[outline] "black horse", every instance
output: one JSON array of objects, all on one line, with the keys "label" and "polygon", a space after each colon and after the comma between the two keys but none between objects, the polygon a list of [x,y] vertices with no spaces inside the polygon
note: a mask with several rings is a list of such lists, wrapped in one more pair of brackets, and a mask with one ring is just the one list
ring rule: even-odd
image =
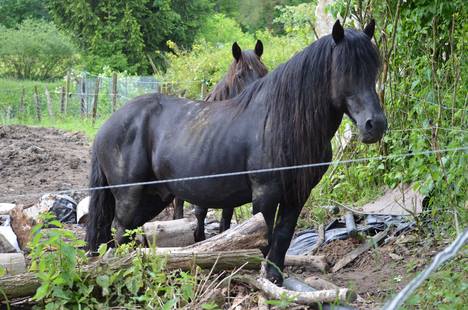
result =
[{"label": "black horse", "polygon": [[[363,143],[375,143],[382,137],[388,125],[375,90],[375,84],[380,65],[379,53],[371,41],[375,25],[373,21],[362,31],[344,30],[338,20],[333,27],[332,34],[319,39],[269,74],[253,83],[235,98],[215,103],[197,102],[155,94],[135,98],[115,113],[102,127],[94,140],[92,162],[91,186],[98,186],[234,172],[311,163],[329,162],[332,158],[331,140],[346,113],[358,127]],[[328,167],[320,166],[306,169],[283,170],[266,173],[254,173],[225,177],[114,188],[107,190],[93,191],[90,203],[90,213],[86,239],[91,250],[96,250],[98,244],[111,241],[111,226],[116,228],[115,242],[125,242],[124,231],[139,226],[152,218],[167,206],[175,195],[197,205],[210,208],[232,208],[251,201],[256,209],[263,213],[269,232],[269,244],[263,251],[269,261],[266,271],[267,278],[281,285],[285,254],[289,246],[299,214],[312,189],[321,179]],[[173,127],[174,120],[178,120],[183,126]]]},{"label": "black horse", "polygon": [[[268,70],[261,60],[263,52],[263,43],[259,40],[257,40],[254,50],[242,51],[236,41],[232,46],[232,54],[234,59],[230,66],[228,71],[222,80],[215,85],[212,92],[208,94],[205,100],[209,102],[230,99],[237,95],[250,84],[267,74]],[[200,241],[205,239],[204,227],[204,223],[207,213],[207,209],[202,207],[196,206],[195,213],[197,220],[197,227],[194,233],[194,238],[196,242]],[[222,217],[220,223],[220,232],[229,229],[233,214],[233,208],[225,208],[222,212]],[[175,197],[173,204],[174,204],[174,219],[178,219],[183,218],[183,208],[184,200]]]}]

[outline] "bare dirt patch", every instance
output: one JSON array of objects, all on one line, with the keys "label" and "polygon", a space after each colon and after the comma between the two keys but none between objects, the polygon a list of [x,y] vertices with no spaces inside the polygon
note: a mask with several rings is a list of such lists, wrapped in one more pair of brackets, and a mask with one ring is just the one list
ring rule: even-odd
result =
[{"label": "bare dirt patch", "polygon": [[[429,263],[433,256],[444,248],[447,244],[440,244],[431,239],[421,239],[415,231],[396,237],[392,237],[385,243],[362,254],[355,260],[336,273],[321,273],[310,270],[289,270],[289,274],[299,279],[304,279],[310,276],[317,276],[342,287],[352,288],[361,298],[351,305],[358,309],[380,309],[385,301],[398,292],[422,269]],[[342,257],[359,246],[362,242],[351,238],[344,240],[335,240],[320,248],[316,255],[325,255],[332,266]]]},{"label": "bare dirt patch", "polygon": [[[85,136],[77,132],[67,132],[56,129],[21,126],[0,126],[0,202],[14,202],[24,204],[36,203],[41,194],[53,191],[66,190],[87,186],[87,177],[89,169],[90,145]],[[73,198],[78,199],[84,197],[87,193],[79,192],[70,194]],[[40,193],[35,195],[14,197],[18,195],[30,194],[32,193]]]}]

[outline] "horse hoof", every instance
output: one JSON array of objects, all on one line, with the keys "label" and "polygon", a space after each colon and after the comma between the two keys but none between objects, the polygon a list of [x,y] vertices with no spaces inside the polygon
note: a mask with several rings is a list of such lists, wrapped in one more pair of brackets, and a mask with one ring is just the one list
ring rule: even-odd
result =
[{"label": "horse hoof", "polygon": [[283,277],[281,273],[280,273],[276,270],[268,269],[267,272],[266,276],[267,280],[268,280],[275,284],[279,287],[281,287],[283,283]]},{"label": "horse hoof", "polygon": [[206,238],[204,232],[203,234],[199,234],[195,232],[194,235],[194,240],[195,242],[199,242],[205,240]]}]

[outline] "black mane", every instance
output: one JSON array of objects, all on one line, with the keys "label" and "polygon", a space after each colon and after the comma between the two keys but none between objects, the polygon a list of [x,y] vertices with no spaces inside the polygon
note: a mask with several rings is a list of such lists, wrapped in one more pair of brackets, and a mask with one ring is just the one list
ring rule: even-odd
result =
[{"label": "black mane", "polygon": [[[238,102],[239,109],[246,109],[250,102],[254,103],[257,96],[264,96],[268,111],[264,123],[264,130],[270,130],[268,135],[271,148],[269,151],[276,167],[310,163],[323,162],[322,156],[324,148],[329,147],[329,142],[339,126],[344,111],[333,111],[331,91],[332,85],[332,76],[347,75],[354,74],[365,77],[375,77],[380,67],[380,60],[378,52],[375,46],[363,32],[351,30],[346,30],[344,40],[337,45],[331,35],[324,36],[310,45],[287,62],[282,64],[269,74],[248,87],[237,97],[232,100]],[[301,184],[312,176],[314,169],[302,169],[303,173],[294,172],[301,180],[296,180]]]}]

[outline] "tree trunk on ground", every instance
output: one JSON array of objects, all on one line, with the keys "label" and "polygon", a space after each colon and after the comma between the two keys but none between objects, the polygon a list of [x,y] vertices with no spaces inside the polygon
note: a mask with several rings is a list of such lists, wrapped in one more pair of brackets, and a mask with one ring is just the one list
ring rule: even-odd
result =
[{"label": "tree trunk on ground", "polygon": [[6,269],[6,272],[11,275],[21,274],[22,273],[26,272],[26,264],[24,256],[22,253],[0,253],[0,266]]},{"label": "tree trunk on ground", "polygon": [[[268,242],[267,237],[268,229],[261,213],[258,213],[247,221],[223,232],[223,233],[200,242],[176,249],[179,251],[201,253],[205,251],[227,251],[241,249],[257,249],[266,246]],[[166,246],[173,244],[184,243],[193,239],[193,231],[195,223],[188,222],[184,219],[172,221],[147,223],[143,227],[147,239],[151,245],[151,242],[156,239],[156,243],[160,248],[163,241]],[[179,222],[176,224],[173,222]]]},{"label": "tree trunk on ground", "polygon": [[196,227],[196,222],[185,218],[181,219],[168,221],[159,221],[149,222],[143,225],[143,230],[148,244],[157,246],[158,247],[176,247],[187,246],[195,243],[194,236],[194,231]]},{"label": "tree trunk on ground", "polygon": [[306,305],[312,305],[318,303],[341,301],[342,302],[348,302],[356,300],[356,294],[348,289],[329,290],[325,290],[310,292],[300,292],[288,290],[277,286],[275,284],[264,278],[249,276],[237,276],[233,279],[250,285],[265,293],[269,298],[276,299],[282,299],[285,295],[290,297],[294,303]]},{"label": "tree trunk on ground", "polygon": [[286,255],[285,260],[285,266],[292,266],[311,267],[315,268],[321,271],[322,272],[326,272],[329,268],[329,266],[325,256],[319,256],[303,255],[305,256],[297,255]]},{"label": "tree trunk on ground", "polygon": [[[233,270],[239,268],[259,271],[263,257],[261,251],[257,249],[228,251],[210,252],[195,253],[174,251],[170,252],[150,249],[142,249],[139,253],[146,257],[153,255],[160,255],[166,258],[166,269],[171,270],[175,269],[190,270],[198,266],[204,269],[213,269],[214,271],[225,270]],[[33,295],[40,284],[40,280],[32,273],[25,273],[14,276],[7,276],[0,278],[0,287],[8,298],[17,298]],[[103,267],[109,270],[118,270],[127,268],[132,265],[134,259],[139,252],[134,252],[124,257],[113,257],[95,262],[83,267],[83,272],[92,278],[98,275],[98,270]]]}]

